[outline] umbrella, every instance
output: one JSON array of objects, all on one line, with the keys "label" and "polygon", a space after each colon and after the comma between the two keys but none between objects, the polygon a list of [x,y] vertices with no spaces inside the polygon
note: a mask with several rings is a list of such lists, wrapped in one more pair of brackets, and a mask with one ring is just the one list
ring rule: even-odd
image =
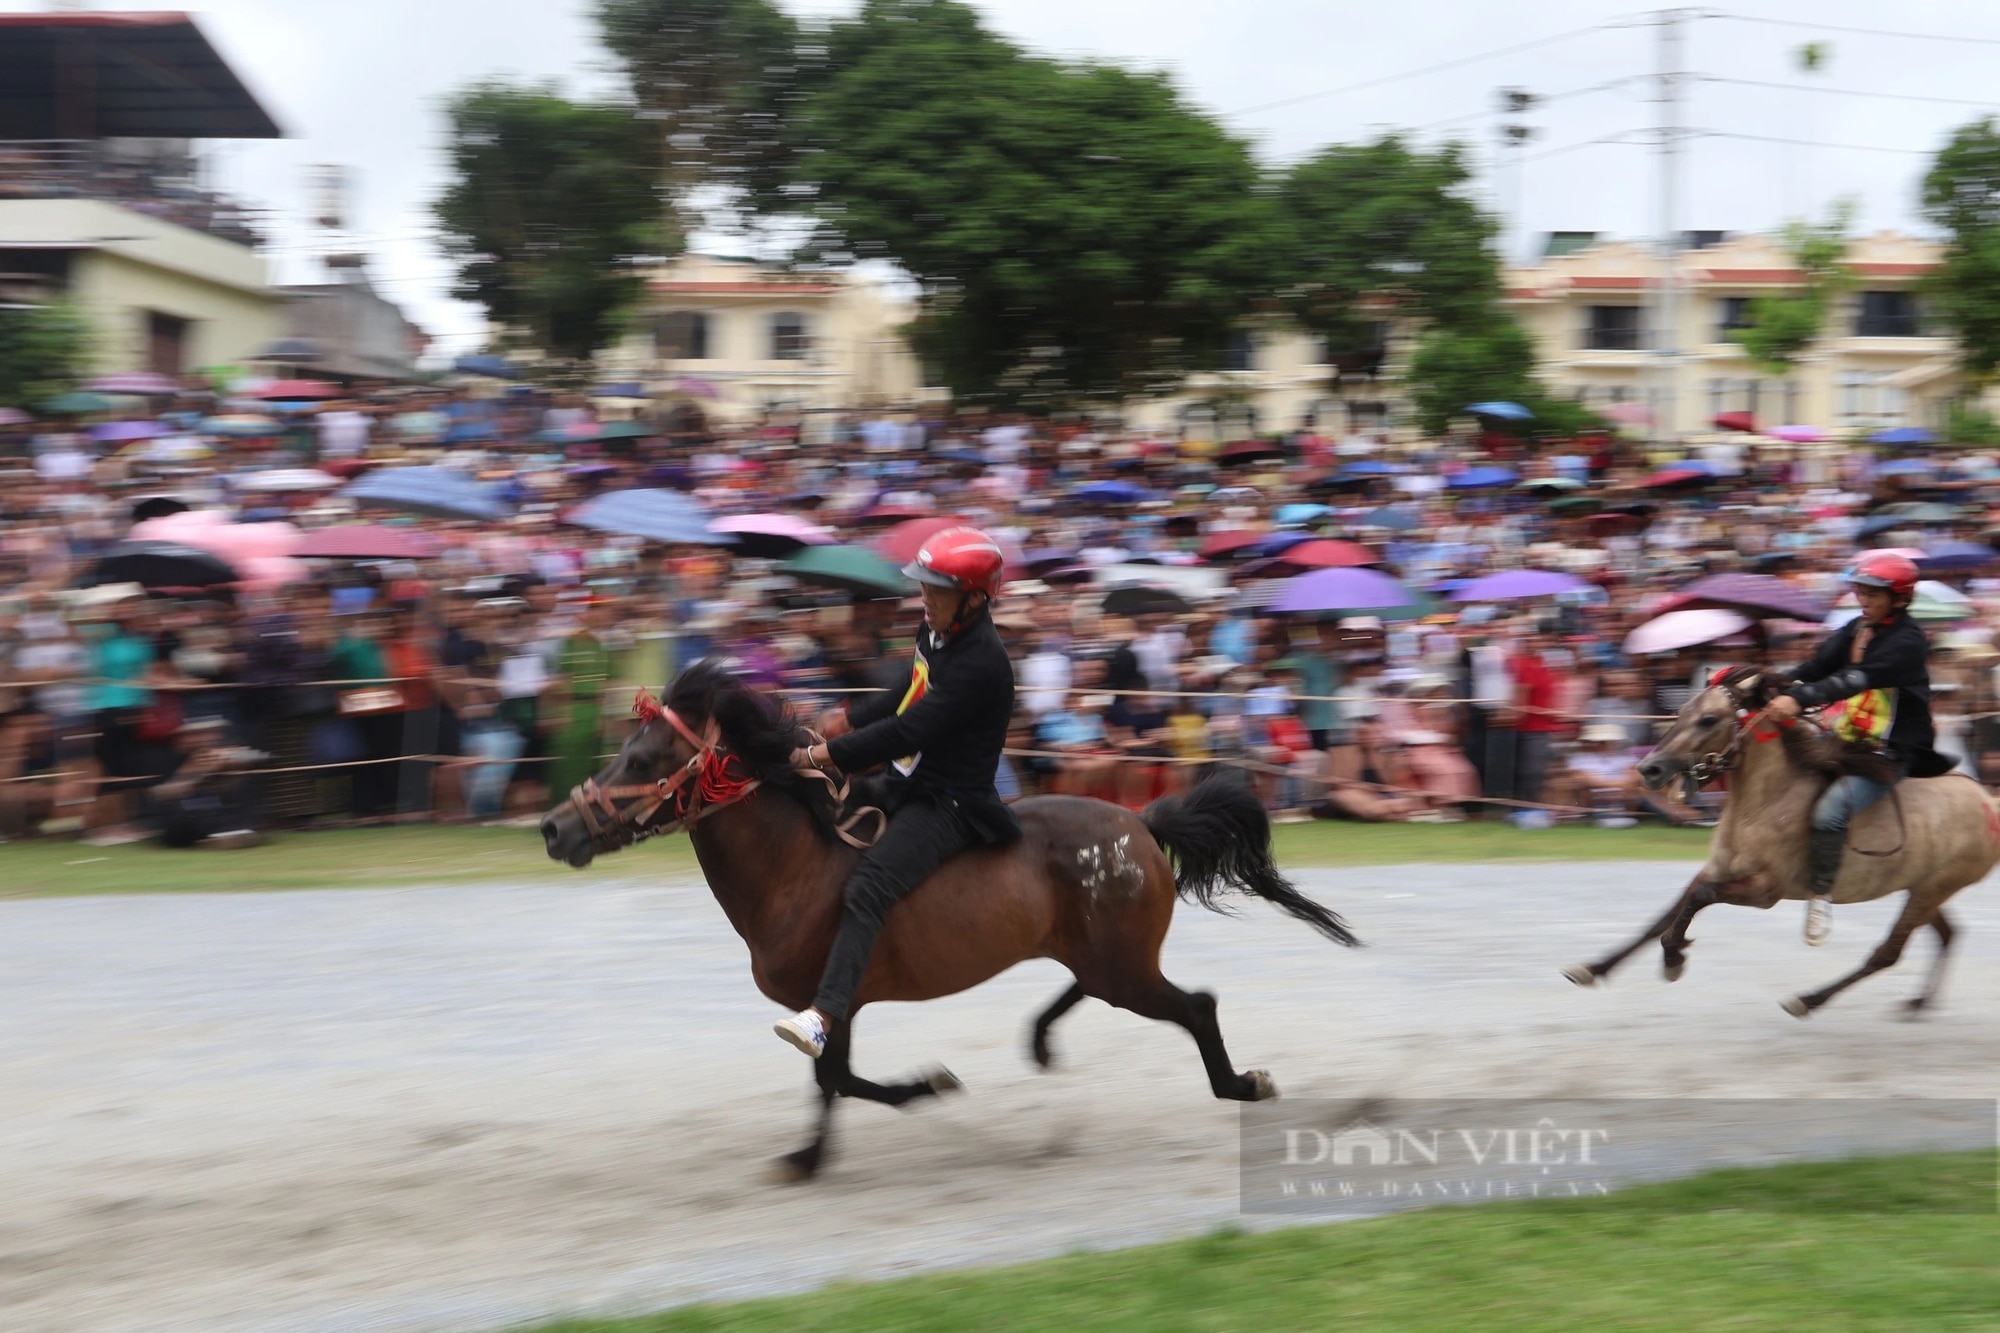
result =
[{"label": "umbrella", "polygon": [[1542,477],[1525,480],[1519,483],[1520,489],[1548,496],[1583,489],[1584,483],[1572,478],[1560,477]]},{"label": "umbrella", "polygon": [[671,393],[684,396],[712,400],[718,400],[723,397],[722,389],[715,381],[700,377],[684,376],[674,380],[669,387]]},{"label": "umbrella", "polygon": [[1498,419],[1517,421],[1530,420],[1534,418],[1533,412],[1521,405],[1504,401],[1488,401],[1470,405],[1464,410],[1471,415],[1491,417]]},{"label": "umbrella", "polygon": [[1376,611],[1403,607],[1416,601],[1416,594],[1396,580],[1371,568],[1320,569],[1287,580],[1269,606],[1270,611],[1284,613],[1328,613],[1354,611]]},{"label": "umbrella", "polygon": [[1335,511],[1328,506],[1310,503],[1294,503],[1280,506],[1273,515],[1273,522],[1282,527],[1290,527],[1308,524],[1332,515]]},{"label": "umbrella", "polygon": [[656,435],[658,431],[646,422],[635,420],[607,422],[599,428],[596,434],[597,439],[605,442],[646,438]]},{"label": "umbrella", "polygon": [[121,422],[100,423],[90,428],[89,435],[93,441],[104,443],[152,439],[169,433],[168,428],[153,421],[125,421]]},{"label": "umbrella", "polygon": [[1717,429],[1747,433],[1758,433],[1753,413],[1746,411],[1733,411],[1717,414],[1713,419],[1713,424]]},{"label": "umbrella", "polygon": [[324,354],[320,344],[309,339],[286,337],[263,344],[246,359],[257,362],[303,364],[317,360]]},{"label": "umbrella", "polygon": [[1638,656],[1669,652],[1714,642],[1749,628],[1755,622],[1738,612],[1722,608],[1704,608],[1671,611],[1635,628],[1626,638],[1623,649],[1627,654]]},{"label": "umbrella", "polygon": [[1881,464],[1875,470],[1877,475],[1888,476],[1928,474],[1934,471],[1933,465],[1926,460],[1912,459],[1898,459]]},{"label": "umbrella", "polygon": [[300,558],[350,559],[424,559],[436,556],[440,550],[434,539],[411,529],[379,524],[347,524],[307,532],[293,554]]},{"label": "umbrella", "polygon": [[1120,480],[1103,480],[1084,484],[1070,492],[1068,498],[1083,502],[1120,505],[1137,504],[1154,498],[1154,492],[1138,483]]},{"label": "umbrella", "polygon": [[1130,617],[1155,614],[1170,615],[1182,614],[1190,610],[1190,604],[1178,594],[1169,590],[1141,585],[1120,587],[1107,594],[1103,599],[1101,609],[1107,615]]},{"label": "umbrella", "polygon": [[269,401],[286,400],[319,400],[339,398],[343,391],[339,386],[328,382],[311,380],[277,380],[268,382],[250,391],[247,396]]},{"label": "umbrella", "polygon": [[517,379],[517,369],[503,357],[487,354],[461,356],[453,364],[454,373],[476,375],[500,379]]},{"label": "umbrella", "polygon": [[39,406],[44,413],[55,415],[76,415],[110,411],[114,406],[110,398],[100,394],[84,392],[68,392],[44,401]]},{"label": "umbrella", "polygon": [[239,577],[235,568],[219,556],[178,542],[140,540],[122,542],[110,548],[88,573],[82,586],[137,582],[150,590],[205,589],[234,584]]},{"label": "umbrella", "polygon": [[1682,464],[1678,464],[1663,469],[1653,474],[1640,484],[1647,488],[1662,488],[1685,485],[1690,486],[1708,485],[1716,480],[1714,474],[1705,468]]},{"label": "umbrella", "polygon": [[1993,562],[1997,554],[1990,546],[1960,541],[1943,541],[1927,547],[1917,559],[1920,570],[1926,573],[1962,571],[1980,567]]},{"label": "umbrella", "polygon": [[[1917,620],[1931,622],[1950,622],[1973,618],[1978,613],[1969,598],[1946,584],[1927,580],[1918,583],[1908,613]],[[1826,628],[1836,628],[1856,618],[1860,613],[1851,593],[1845,594],[1822,622]]]},{"label": "umbrella", "polygon": [[1648,426],[1653,423],[1652,411],[1642,403],[1628,401],[1610,404],[1601,415],[1616,423],[1634,426]]},{"label": "umbrella", "polygon": [[1416,510],[1398,506],[1387,506],[1365,512],[1352,521],[1352,526],[1363,528],[1373,528],[1396,532],[1409,532],[1420,528],[1423,523],[1422,515]]},{"label": "umbrella", "polygon": [[144,397],[176,395],[179,391],[179,384],[170,377],[152,372],[125,372],[103,375],[84,386],[86,392],[111,395]]},{"label": "umbrella", "polygon": [[1448,477],[1445,484],[1452,489],[1478,489],[1511,485],[1519,481],[1519,474],[1511,469],[1495,466],[1483,466],[1469,468]]},{"label": "umbrella", "polygon": [[230,486],[237,491],[260,493],[296,492],[332,489],[342,484],[341,479],[318,469],[306,468],[278,468],[231,474],[228,480]]},{"label": "umbrella", "polygon": [[196,428],[203,434],[236,438],[258,438],[283,434],[283,424],[268,416],[238,413],[209,417],[202,420]]},{"label": "umbrella", "polygon": [[341,493],[361,507],[397,509],[443,517],[496,521],[506,518],[511,511],[493,490],[452,469],[436,466],[375,468],[348,485]]},{"label": "umbrella", "polygon": [[148,497],[137,502],[132,508],[131,517],[135,524],[153,519],[191,511],[192,505],[177,497],[162,495]]},{"label": "umbrella", "polygon": [[711,532],[735,537],[737,552],[756,558],[784,558],[804,546],[831,545],[836,541],[830,530],[793,516],[773,512],[733,516],[712,520],[708,525]]},{"label": "umbrella", "polygon": [[1401,466],[1382,460],[1360,460],[1342,464],[1336,475],[1343,477],[1366,477],[1395,475],[1405,471]]},{"label": "umbrella", "polygon": [[1277,441],[1258,439],[1246,439],[1232,442],[1223,446],[1216,457],[1224,464],[1234,464],[1282,459],[1285,455],[1284,447]]},{"label": "umbrella", "polygon": [[1880,445],[1929,445],[1937,443],[1937,437],[1935,433],[1923,427],[1897,427],[1876,432],[1869,437],[1869,442]]},{"label": "umbrella", "polygon": [[635,399],[644,399],[646,395],[643,385],[638,382],[626,381],[600,385],[589,391],[592,397]]},{"label": "umbrella", "polygon": [[1270,535],[1253,529],[1236,529],[1210,534],[1203,542],[1199,552],[1202,556],[1211,560],[1230,555],[1256,545]]},{"label": "umbrella", "polygon": [[1718,606],[1757,616],[1779,616],[1808,621],[1818,621],[1825,613],[1824,603],[1775,576],[1733,573],[1714,575],[1698,580],[1679,590],[1686,606]]},{"label": "umbrella", "polygon": [[1312,539],[1290,546],[1273,556],[1274,563],[1305,568],[1343,568],[1371,566],[1380,563],[1380,557],[1358,543],[1331,539]]},{"label": "umbrella", "polygon": [[1461,602],[1506,601],[1528,599],[1581,590],[1590,586],[1587,582],[1572,575],[1553,571],[1524,569],[1498,572],[1471,580],[1450,593],[1451,600]]},{"label": "umbrella", "polygon": [[705,507],[682,492],[660,489],[642,489],[608,492],[571,509],[563,521],[576,525],[676,545],[735,545],[735,537],[710,530],[711,516]]},{"label": "umbrella", "polygon": [[876,552],[865,547],[842,545],[805,546],[778,568],[778,572],[789,576],[802,583],[841,590],[866,598],[905,597],[912,589],[912,584],[896,566]]},{"label": "umbrella", "polygon": [[191,436],[175,435],[136,441],[119,451],[120,457],[129,457],[139,462],[155,464],[171,464],[197,462],[211,457],[214,451],[204,442]]},{"label": "umbrella", "polygon": [[1768,432],[1772,438],[1791,443],[1816,443],[1828,439],[1828,432],[1818,427],[1807,425],[1783,425],[1775,428]]},{"label": "umbrella", "polygon": [[34,419],[27,413],[13,407],[0,407],[0,427],[25,425],[31,423]]}]

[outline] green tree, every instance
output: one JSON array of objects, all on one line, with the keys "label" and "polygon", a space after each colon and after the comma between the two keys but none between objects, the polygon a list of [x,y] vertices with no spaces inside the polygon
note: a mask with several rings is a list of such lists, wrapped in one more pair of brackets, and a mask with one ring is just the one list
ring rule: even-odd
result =
[{"label": "green tree", "polygon": [[1958,338],[1963,373],[1975,387],[1989,383],[2000,366],[2000,128],[1991,116],[1959,128],[1935,160],[1922,184],[1922,202],[1926,217],[1948,235],[1942,264],[1931,280],[1926,296],[1933,310]]},{"label": "green tree", "polygon": [[834,259],[893,259],[922,286],[922,304],[910,336],[918,355],[963,399],[1011,404],[1080,404],[1178,387],[1189,372],[1219,365],[1230,331],[1269,284],[1273,213],[1248,147],[1187,104],[1165,76],[1030,57],[984,28],[971,7],[953,0],[869,0],[855,18],[829,27],[824,57],[789,123],[794,166],[779,205],[807,209],[820,229],[808,253]]},{"label": "green tree", "polygon": [[616,336],[622,312],[643,290],[634,262],[679,248],[666,226],[653,139],[646,125],[628,107],[571,102],[546,86],[527,87],[488,82],[464,90],[448,106],[449,183],[434,208],[443,248],[456,267],[453,295],[482,305],[509,342],[535,347],[554,360],[582,362]]},{"label": "green tree", "polygon": [[0,307],[0,405],[25,407],[73,388],[86,372],[90,346],[89,327],[77,308],[64,300],[45,305]]},{"label": "green tree", "polygon": [[1541,397],[1534,376],[1536,360],[1532,338],[1516,320],[1498,312],[1483,322],[1433,327],[1419,338],[1404,381],[1423,432],[1435,435],[1443,432],[1452,418],[1462,416],[1468,404],[1492,400],[1511,401],[1533,407],[1527,400]]},{"label": "green tree", "polygon": [[657,134],[659,162],[669,187],[680,195],[697,184],[724,185],[739,191],[769,191],[786,162],[787,117],[801,94],[802,76],[816,49],[803,46],[797,23],[769,0],[597,0],[595,12],[603,40],[624,67],[641,113]]},{"label": "green tree", "polygon": [[1761,367],[1783,378],[1792,374],[1804,352],[1819,338],[1837,297],[1851,284],[1851,273],[1845,262],[1847,236],[1854,210],[1851,202],[1841,201],[1825,223],[1790,222],[1784,230],[1785,247],[1804,279],[1793,291],[1757,296],[1749,302],[1746,327],[1728,332]]},{"label": "green tree", "polygon": [[1470,177],[1463,145],[1451,144],[1430,152],[1413,149],[1394,134],[1369,143],[1330,146],[1279,175],[1276,196],[1283,223],[1284,246],[1278,278],[1287,310],[1338,353],[1364,344],[1384,302],[1430,327],[1487,331],[1499,298],[1499,264],[1493,247],[1498,224],[1469,197]]}]

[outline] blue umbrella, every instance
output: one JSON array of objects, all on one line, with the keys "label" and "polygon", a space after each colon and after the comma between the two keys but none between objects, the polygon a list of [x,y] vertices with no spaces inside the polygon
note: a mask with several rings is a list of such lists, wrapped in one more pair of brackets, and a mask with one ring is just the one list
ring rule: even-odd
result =
[{"label": "blue umbrella", "polygon": [[1273,515],[1273,521],[1280,526],[1293,526],[1311,523],[1335,513],[1329,506],[1311,503],[1293,503],[1280,506]]},{"label": "blue umbrella", "polygon": [[1938,441],[1935,433],[1927,429],[1919,427],[1897,427],[1876,432],[1868,438],[1871,443],[1883,445],[1931,445]]},{"label": "blue umbrella", "polygon": [[1397,506],[1385,506],[1364,513],[1353,521],[1353,526],[1379,529],[1396,532],[1408,532],[1416,530],[1423,525],[1422,515],[1415,509]]},{"label": "blue umbrella", "polygon": [[1339,468],[1336,475],[1354,477],[1393,475],[1401,473],[1403,469],[1398,465],[1379,460],[1361,460],[1345,463]]},{"label": "blue umbrella", "polygon": [[575,525],[677,545],[734,545],[736,539],[729,534],[711,532],[708,525],[712,516],[704,506],[680,491],[642,489],[610,492],[579,505],[567,514],[564,521]]},{"label": "blue umbrella", "polygon": [[1470,414],[1507,420],[1520,421],[1533,419],[1534,415],[1530,410],[1518,404],[1504,401],[1489,401],[1469,405],[1465,410]]},{"label": "blue umbrella", "polygon": [[1876,474],[1885,476],[1927,474],[1933,471],[1932,465],[1925,460],[1911,459],[1901,459],[1884,463],[1875,468]]},{"label": "blue umbrella", "polygon": [[1450,489],[1478,489],[1514,485],[1519,479],[1519,474],[1510,469],[1494,466],[1470,468],[1449,477],[1446,484]]},{"label": "blue umbrella", "polygon": [[600,385],[591,391],[591,396],[641,399],[647,397],[643,385],[637,382],[616,382]]},{"label": "blue umbrella", "polygon": [[984,465],[988,460],[978,450],[966,448],[947,448],[932,452],[931,456],[942,461],[964,464]]},{"label": "blue umbrella", "polygon": [[499,356],[481,354],[460,357],[453,364],[454,371],[461,374],[473,374],[502,379],[518,379],[518,373],[511,363]]},{"label": "blue umbrella", "polygon": [[455,469],[435,466],[375,468],[345,488],[342,494],[360,506],[397,509],[445,517],[496,521],[506,518],[512,510],[496,492]]},{"label": "blue umbrella", "polygon": [[1070,494],[1073,499],[1102,503],[1121,504],[1136,504],[1153,498],[1153,492],[1137,483],[1119,480],[1105,480],[1088,483],[1075,489]]},{"label": "blue umbrella", "polygon": [[1985,566],[2000,558],[2000,553],[1985,545],[1960,541],[1943,541],[1925,546],[1923,557],[1917,561],[1920,570],[1926,573],[1956,572]]},{"label": "blue umbrella", "polygon": [[1589,586],[1585,581],[1565,573],[1530,569],[1500,571],[1473,579],[1450,591],[1452,601],[1495,601],[1518,600],[1578,591]]}]

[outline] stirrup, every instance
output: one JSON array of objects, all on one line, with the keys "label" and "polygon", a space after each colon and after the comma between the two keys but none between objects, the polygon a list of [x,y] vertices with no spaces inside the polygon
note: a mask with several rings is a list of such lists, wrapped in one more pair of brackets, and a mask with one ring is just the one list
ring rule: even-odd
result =
[{"label": "stirrup", "polygon": [[1830,896],[1816,895],[1808,898],[1804,929],[1804,940],[1808,946],[1817,947],[1825,944],[1830,937],[1832,926],[1831,908],[1832,902]]}]

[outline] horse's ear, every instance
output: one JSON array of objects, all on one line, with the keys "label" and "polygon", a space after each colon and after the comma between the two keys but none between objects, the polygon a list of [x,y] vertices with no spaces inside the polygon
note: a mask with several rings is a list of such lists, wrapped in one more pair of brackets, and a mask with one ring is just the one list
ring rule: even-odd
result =
[{"label": "horse's ear", "polygon": [[1735,689],[1744,707],[1753,710],[1760,710],[1768,706],[1789,683],[1777,673],[1758,671],[1749,675]]}]

